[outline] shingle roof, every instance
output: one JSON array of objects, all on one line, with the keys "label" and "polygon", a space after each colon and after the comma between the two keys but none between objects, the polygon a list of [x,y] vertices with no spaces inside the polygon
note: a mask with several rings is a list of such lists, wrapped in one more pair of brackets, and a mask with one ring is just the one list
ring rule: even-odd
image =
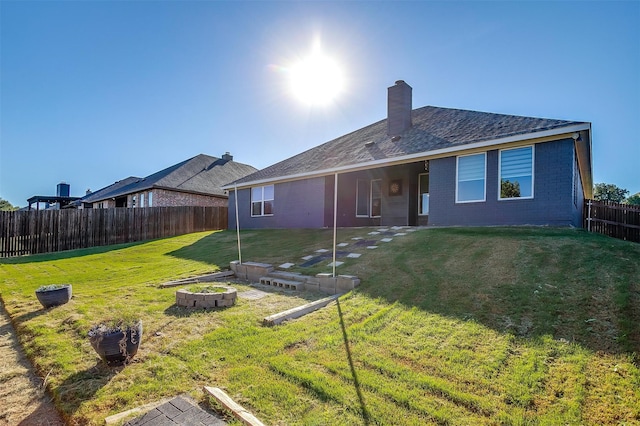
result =
[{"label": "shingle roof", "polygon": [[119,194],[122,188],[135,183],[141,180],[142,178],[132,176],[116,182],[106,187],[100,189],[89,194],[81,198],[81,202],[92,202],[106,199],[111,198]]},{"label": "shingle roof", "polygon": [[83,197],[82,202],[92,202],[138,192],[155,188],[159,188],[221,196],[227,196],[222,188],[226,184],[256,171],[257,169],[249,165],[202,154],[196,156],[181,162],[143,178],[130,177]]},{"label": "shingle roof", "polygon": [[460,146],[556,129],[586,123],[573,121],[518,116],[427,106],[412,111],[412,127],[401,134],[399,140],[393,142],[387,134],[387,118],[301,153],[233,182],[239,184],[249,182],[275,180],[289,176],[314,172],[367,163],[378,160],[383,161],[405,156],[452,148]]}]

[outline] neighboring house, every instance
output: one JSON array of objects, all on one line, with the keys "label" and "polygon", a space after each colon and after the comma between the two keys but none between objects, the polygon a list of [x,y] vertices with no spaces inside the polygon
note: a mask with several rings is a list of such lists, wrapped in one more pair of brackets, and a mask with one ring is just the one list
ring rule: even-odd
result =
[{"label": "neighboring house", "polygon": [[233,157],[227,152],[220,158],[201,154],[174,165],[144,178],[129,177],[99,190],[91,193],[79,200],[78,208],[148,207],[185,206],[227,206],[228,194],[222,189],[223,185],[257,171],[254,167],[233,161]]},{"label": "neighboring house", "polygon": [[57,185],[56,195],[42,196],[33,196],[28,199],[28,207],[21,209],[22,210],[32,210],[35,203],[35,210],[40,210],[41,204],[44,204],[44,209],[51,210],[58,210],[62,208],[67,208],[81,197],[70,197],[70,185],[64,182],[62,182]]},{"label": "neighboring house", "polygon": [[238,215],[241,228],[309,228],[332,227],[334,222],[334,198],[337,202],[336,222],[338,227],[414,225],[453,226],[521,225],[581,226],[583,199],[592,195],[591,123],[583,122],[524,117],[428,106],[412,110],[412,88],[403,81],[397,81],[388,91],[388,118],[328,142],[242,178],[223,188],[230,191],[229,208],[229,227],[236,227],[235,187],[238,191]]}]

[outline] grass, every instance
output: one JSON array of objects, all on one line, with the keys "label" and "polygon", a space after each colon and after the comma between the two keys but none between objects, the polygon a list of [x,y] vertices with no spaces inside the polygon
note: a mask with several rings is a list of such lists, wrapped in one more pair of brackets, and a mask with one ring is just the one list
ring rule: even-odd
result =
[{"label": "grass", "polygon": [[[523,228],[458,228],[421,230],[379,245],[378,250],[362,250],[362,258],[346,260],[337,272],[360,276],[362,285],[320,311],[271,329],[260,325],[264,317],[323,296],[306,293],[276,292],[259,300],[238,299],[235,307],[217,311],[190,311],[174,306],[176,288],[158,288],[160,283],[226,268],[237,257],[235,232],[201,233],[143,243],[0,261],[0,292],[25,349],[49,387],[58,407],[70,424],[100,424],[104,417],[149,402],[186,392],[203,402],[202,385],[220,387],[267,424],[308,425],[345,424],[535,424],[638,424],[640,417],[640,245],[569,229]],[[331,246],[331,230],[258,230],[242,232],[243,260],[280,264]],[[141,317],[144,327],[142,345],[132,364],[119,370],[103,366],[89,344],[86,331],[96,322],[132,315]],[[72,282],[74,298],[67,305],[43,311],[32,293],[40,285]],[[341,229],[338,242],[367,234],[367,229]],[[306,273],[331,272],[324,264],[296,270]],[[250,288],[234,283],[239,293]]]}]

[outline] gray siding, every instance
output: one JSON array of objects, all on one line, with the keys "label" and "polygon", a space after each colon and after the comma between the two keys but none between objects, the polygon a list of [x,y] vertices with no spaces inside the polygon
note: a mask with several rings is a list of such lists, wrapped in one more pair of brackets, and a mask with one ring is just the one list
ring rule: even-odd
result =
[{"label": "gray siding", "polygon": [[[535,144],[534,183],[534,199],[498,200],[498,150],[487,150],[486,191],[486,202],[455,203],[456,173],[456,156],[448,157],[429,161],[430,187],[430,216],[417,217],[418,175],[425,171],[425,162],[419,161],[411,164],[361,171],[339,175],[338,190],[338,210],[337,226],[342,227],[386,225],[424,225],[428,219],[429,226],[544,225],[581,227],[582,208],[584,197],[572,139]],[[248,189],[239,191],[240,224],[242,229],[263,228],[316,228],[333,227],[334,175],[285,183],[275,185],[274,215],[266,217],[250,217],[250,193]],[[356,184],[358,179],[382,179],[381,218],[356,218]],[[229,203],[229,228],[235,228],[235,194],[230,190]],[[389,195],[389,183],[394,180],[402,180],[402,194],[394,196]]]},{"label": "gray siding", "polygon": [[[324,204],[325,178],[315,178],[304,180],[282,183],[274,185],[274,212],[273,216],[251,217],[251,210],[250,189],[239,190],[238,206],[240,229],[279,228],[319,228],[324,226]],[[236,225],[235,198],[235,192],[230,190],[229,201],[229,229],[235,229]]]},{"label": "gray siding", "polygon": [[477,226],[500,225],[539,225],[568,226],[575,225],[576,215],[573,192],[574,143],[572,139],[536,144],[535,149],[534,178],[534,198],[523,200],[498,200],[498,150],[487,151],[486,192],[486,202],[455,204],[456,158],[451,157],[430,161],[430,207],[429,224],[435,226]]}]

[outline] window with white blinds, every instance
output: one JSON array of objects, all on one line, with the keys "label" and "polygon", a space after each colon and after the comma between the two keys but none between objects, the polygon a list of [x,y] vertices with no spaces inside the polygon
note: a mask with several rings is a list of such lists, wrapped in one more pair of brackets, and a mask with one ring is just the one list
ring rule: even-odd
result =
[{"label": "window with white blinds", "polygon": [[499,172],[500,192],[499,199],[533,198],[533,177],[534,173],[533,166],[534,153],[533,146],[528,146],[519,148],[504,150],[500,150],[499,165]]},{"label": "window with white blinds", "polygon": [[485,185],[486,175],[486,153],[477,154],[457,157],[456,177],[456,202],[459,203],[485,201],[486,197]]}]

